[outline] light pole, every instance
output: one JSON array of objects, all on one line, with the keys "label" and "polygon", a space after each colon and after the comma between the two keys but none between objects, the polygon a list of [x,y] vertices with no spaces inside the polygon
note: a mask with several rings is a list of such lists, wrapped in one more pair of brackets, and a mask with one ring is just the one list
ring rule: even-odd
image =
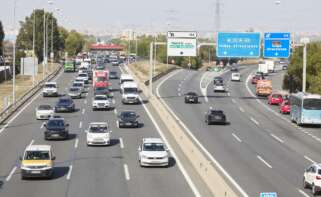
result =
[{"label": "light pole", "polygon": [[34,66],[33,71],[33,87],[35,84],[35,69],[36,71],[35,66],[36,66],[35,63],[35,37],[36,21],[36,12],[34,8],[33,10],[34,17],[33,20],[33,41],[32,45],[33,49],[33,62]]},{"label": "light pole", "polygon": [[[16,61],[15,63],[16,55],[16,38],[14,38],[13,45],[13,79],[12,98],[13,96],[12,101],[12,103],[15,104],[15,100],[16,100],[15,96],[16,87],[14,86],[16,86],[15,82],[16,84],[16,72],[15,74],[16,70],[15,67]],[[14,0],[14,4],[13,17],[13,31],[15,34],[15,27],[16,11],[16,6],[17,0]]]},{"label": "light pole", "polygon": [[44,30],[43,35],[43,63],[42,76],[43,81],[45,77],[45,73],[46,59],[46,16],[45,9],[43,9],[43,32]]},{"label": "light pole", "polygon": [[303,67],[302,84],[302,92],[305,93],[306,91],[306,75],[307,59],[307,44],[310,43],[310,39],[306,37],[304,39],[303,37],[300,41],[303,45]]}]

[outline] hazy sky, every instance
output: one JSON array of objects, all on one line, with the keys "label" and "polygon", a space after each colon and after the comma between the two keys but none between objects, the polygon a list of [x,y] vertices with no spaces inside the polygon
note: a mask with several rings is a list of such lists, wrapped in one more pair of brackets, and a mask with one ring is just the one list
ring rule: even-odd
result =
[{"label": "hazy sky", "polygon": [[[91,29],[91,30],[112,31],[115,29],[126,29],[131,28],[142,29],[153,29],[154,31],[181,30],[211,31],[215,31],[215,4],[217,0],[110,0],[53,0],[55,5],[49,6],[46,0],[17,0],[17,19],[22,20],[25,16],[29,15],[34,7],[39,8],[46,7],[47,10],[55,8],[60,8],[61,10],[58,16],[59,21],[62,25],[80,30]],[[227,31],[245,30],[250,27],[261,30],[268,31],[289,31],[312,32],[321,32],[321,0],[280,0],[281,4],[277,5],[275,0],[220,0],[221,4],[220,23],[220,29]],[[6,29],[11,29],[13,22],[13,14],[14,0],[0,0],[0,17]]]}]

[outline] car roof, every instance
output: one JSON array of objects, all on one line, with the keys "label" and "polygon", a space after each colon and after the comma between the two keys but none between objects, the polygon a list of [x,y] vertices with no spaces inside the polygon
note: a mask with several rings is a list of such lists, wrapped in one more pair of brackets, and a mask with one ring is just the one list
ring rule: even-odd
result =
[{"label": "car roof", "polygon": [[143,143],[164,143],[161,138],[143,138]]},{"label": "car roof", "polygon": [[93,97],[106,97],[108,96],[104,95],[98,94],[100,95],[96,95]]},{"label": "car roof", "polygon": [[108,123],[106,122],[90,122],[89,125],[108,125]]},{"label": "car roof", "polygon": [[124,82],[123,85],[123,87],[137,87],[138,86],[136,82]]},{"label": "car roof", "polygon": [[52,85],[50,84],[54,85],[57,85],[57,82],[46,82],[45,85]]},{"label": "car roof", "polygon": [[51,149],[51,145],[29,145],[26,149],[26,151],[50,151]]},{"label": "car roof", "polygon": [[121,79],[133,79],[133,77],[131,75],[127,74],[122,74],[121,77]]}]

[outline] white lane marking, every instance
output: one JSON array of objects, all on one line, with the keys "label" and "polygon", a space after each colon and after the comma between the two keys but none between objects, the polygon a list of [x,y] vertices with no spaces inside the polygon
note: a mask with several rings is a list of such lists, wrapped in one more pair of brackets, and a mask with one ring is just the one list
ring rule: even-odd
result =
[{"label": "white lane marking", "polygon": [[307,156],[305,154],[304,158],[312,163],[316,163],[316,162]]},{"label": "white lane marking", "polygon": [[310,197],[310,196],[300,189],[297,190],[305,197]]},{"label": "white lane marking", "polygon": [[79,140],[80,139],[76,138],[74,146],[74,148],[78,148]]},{"label": "white lane marking", "polygon": [[227,96],[230,96],[230,93],[228,91]]},{"label": "white lane marking", "polygon": [[179,87],[181,88],[182,84],[182,83],[183,82],[179,83]]},{"label": "white lane marking", "polygon": [[29,147],[33,145],[34,141],[35,140],[31,140],[31,141],[28,146]]},{"label": "white lane marking", "polygon": [[124,164],[124,171],[126,180],[129,181],[130,180],[130,176],[128,166],[127,164]]},{"label": "white lane marking", "polygon": [[123,139],[120,137],[119,140],[121,149],[125,148],[124,147]]},{"label": "white lane marking", "polygon": [[117,114],[117,109],[114,109],[114,112],[116,116]]},{"label": "white lane marking", "polygon": [[88,93],[86,93],[86,98],[88,95]]},{"label": "white lane marking", "polygon": [[85,114],[85,111],[87,110],[83,109],[82,110],[82,114]]},{"label": "white lane marking", "polygon": [[259,122],[255,119],[252,117],[250,117],[250,120],[257,125],[259,125]]},{"label": "white lane marking", "polygon": [[[187,133],[206,155],[213,163],[223,174],[232,184],[240,193],[243,197],[249,197],[248,195],[241,187],[232,177],[219,163],[211,154],[200,142],[192,133],[188,128],[177,116],[170,108],[167,104],[163,99],[160,99],[160,100],[169,112],[174,116],[176,120],[180,120],[179,123],[185,130]],[[183,174],[189,185],[192,189],[194,193],[195,196],[201,196],[199,192],[184,168],[178,158],[174,152],[171,153],[175,156],[173,157],[177,159],[177,163]],[[158,85],[156,89],[157,97],[160,98],[159,88],[165,81],[172,77],[176,73],[172,73],[174,74],[168,76],[161,81]],[[168,143],[169,149],[173,150],[170,148],[169,144],[166,139],[156,122],[150,115],[151,118],[154,123],[155,127],[157,124],[157,129],[164,140],[167,145]],[[146,112],[149,114],[149,111]],[[204,96],[206,97],[206,93]],[[144,107],[145,109],[145,105],[143,105]]]},{"label": "white lane marking", "polygon": [[235,99],[232,99],[232,101],[235,105],[237,103]]},{"label": "white lane marking", "polygon": [[84,102],[84,104],[87,104],[87,99],[85,99]]},{"label": "white lane marking", "polygon": [[79,128],[81,129],[83,124],[81,120],[79,123]]},{"label": "white lane marking", "polygon": [[66,179],[69,180],[70,180],[73,167],[71,164],[69,167],[69,169]]},{"label": "white lane marking", "polygon": [[178,96],[181,96],[181,93],[178,93]]},{"label": "white lane marking", "polygon": [[11,170],[9,174],[6,178],[7,183],[9,180],[10,182],[10,180],[17,169],[17,168],[15,165],[12,170]]},{"label": "white lane marking", "polygon": [[244,113],[246,111],[241,107],[239,107],[239,110]]},{"label": "white lane marking", "polygon": [[181,90],[181,88],[178,88],[178,92],[182,91]]},{"label": "white lane marking", "polygon": [[232,133],[232,135],[237,141],[241,143],[242,141],[236,134]]},{"label": "white lane marking", "polygon": [[112,103],[115,104],[116,103],[115,99],[112,99]]},{"label": "white lane marking", "polygon": [[40,127],[40,129],[43,129],[45,124],[45,122],[43,122]]},{"label": "white lane marking", "polygon": [[273,134],[270,134],[272,137],[281,143],[284,143],[284,141],[280,138],[277,136]]},{"label": "white lane marking", "polygon": [[272,169],[272,166],[261,157],[262,156],[257,155],[257,158],[268,167]]}]

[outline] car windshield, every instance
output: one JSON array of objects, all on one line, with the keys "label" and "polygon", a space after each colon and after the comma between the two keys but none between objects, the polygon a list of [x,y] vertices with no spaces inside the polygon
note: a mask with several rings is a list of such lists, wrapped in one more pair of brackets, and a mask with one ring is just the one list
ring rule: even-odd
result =
[{"label": "car windshield", "polygon": [[73,83],[73,86],[76,87],[82,87],[84,85],[81,83]]},{"label": "car windshield", "polygon": [[105,96],[97,96],[96,95],[95,100],[106,100],[109,99]]},{"label": "car windshield", "polygon": [[95,91],[107,91],[108,89],[104,87],[99,87],[95,88]]},{"label": "car windshield", "polygon": [[50,120],[49,122],[48,120],[47,127],[57,128],[58,127],[63,127],[64,125],[64,121],[62,120]]},{"label": "car windshield", "polygon": [[321,99],[304,99],[303,106],[304,109],[313,110],[321,110]]},{"label": "car windshield", "polygon": [[67,104],[71,103],[71,100],[69,99],[61,99],[60,98],[59,103]]},{"label": "car windshield", "polygon": [[274,98],[279,98],[283,96],[279,94],[275,94],[271,96]]},{"label": "car windshield", "polygon": [[107,133],[107,126],[105,125],[91,125],[90,128],[89,132],[92,133]]},{"label": "car windshield", "polygon": [[223,114],[223,111],[217,110],[212,110],[211,109],[210,114]]},{"label": "car windshield", "polygon": [[123,79],[122,78],[121,83],[128,82],[132,82],[134,80],[132,79]]},{"label": "car windshield", "polygon": [[143,146],[143,150],[146,151],[165,151],[165,148],[163,144],[161,143],[144,143]]},{"label": "car windshield", "polygon": [[87,77],[87,74],[80,74],[77,76],[82,77]]},{"label": "car windshield", "polygon": [[187,95],[190,96],[196,96],[198,95],[194,92],[188,92]]},{"label": "car windshield", "polygon": [[124,88],[124,93],[137,93],[138,92],[137,88]]},{"label": "car windshield", "polygon": [[50,158],[50,156],[49,151],[28,151],[25,154],[25,156],[24,160],[49,160]]},{"label": "car windshield", "polygon": [[126,118],[132,118],[136,117],[136,113],[134,112],[122,112],[121,115],[121,117]]},{"label": "car windshield", "polygon": [[97,81],[96,79],[97,82],[102,82],[106,81],[106,77],[97,77]]},{"label": "car windshield", "polygon": [[285,100],[284,105],[290,105],[290,101],[286,101]]},{"label": "car windshield", "polygon": [[41,105],[37,108],[40,110],[50,110],[53,108],[49,105]]},{"label": "car windshield", "polygon": [[110,75],[116,76],[117,74],[117,72],[110,72]]},{"label": "car windshield", "polygon": [[69,91],[74,92],[76,92],[80,90],[81,89],[73,87],[69,89]]},{"label": "car windshield", "polygon": [[46,83],[45,88],[56,88],[56,85],[52,84],[47,84]]}]

